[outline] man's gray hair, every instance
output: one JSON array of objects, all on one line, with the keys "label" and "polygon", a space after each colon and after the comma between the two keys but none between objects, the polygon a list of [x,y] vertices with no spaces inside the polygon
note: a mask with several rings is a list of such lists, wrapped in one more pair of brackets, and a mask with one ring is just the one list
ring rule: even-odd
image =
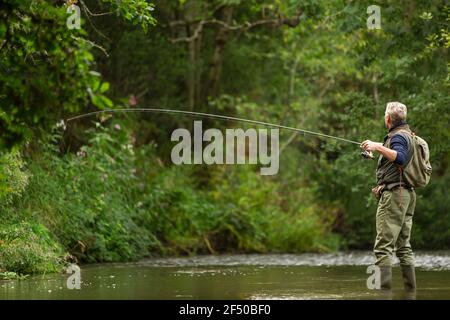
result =
[{"label": "man's gray hair", "polygon": [[399,102],[388,102],[386,108],[385,114],[389,116],[393,125],[397,125],[406,120],[407,114],[407,107],[403,104]]}]

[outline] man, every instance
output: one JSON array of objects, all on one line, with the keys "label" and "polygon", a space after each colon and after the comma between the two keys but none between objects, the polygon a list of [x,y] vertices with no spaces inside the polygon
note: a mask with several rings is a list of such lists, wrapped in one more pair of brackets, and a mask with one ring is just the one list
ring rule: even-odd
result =
[{"label": "man", "polygon": [[386,108],[384,120],[389,133],[384,137],[384,143],[373,142],[369,140],[364,141],[361,145],[366,151],[372,151],[380,153],[376,172],[377,186],[373,191],[379,200],[376,215],[376,238],[374,248],[374,252],[376,256],[376,265],[380,266],[381,289],[391,289],[392,277],[391,265],[393,251],[399,259],[402,270],[405,290],[414,291],[416,286],[413,252],[410,243],[412,223],[416,200],[416,195],[414,189],[407,185],[403,180],[402,170],[411,159],[413,151],[411,132],[406,121],[407,109],[404,104],[397,102],[388,102]]}]

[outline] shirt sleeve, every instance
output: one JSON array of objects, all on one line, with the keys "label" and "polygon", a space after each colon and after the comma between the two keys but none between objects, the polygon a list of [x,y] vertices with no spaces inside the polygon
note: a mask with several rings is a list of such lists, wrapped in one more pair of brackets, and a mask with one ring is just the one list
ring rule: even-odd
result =
[{"label": "shirt sleeve", "polygon": [[396,151],[397,153],[396,160],[395,158],[394,163],[403,166],[407,160],[408,146],[406,139],[402,136],[398,134],[394,135],[391,139],[390,146],[391,149]]}]

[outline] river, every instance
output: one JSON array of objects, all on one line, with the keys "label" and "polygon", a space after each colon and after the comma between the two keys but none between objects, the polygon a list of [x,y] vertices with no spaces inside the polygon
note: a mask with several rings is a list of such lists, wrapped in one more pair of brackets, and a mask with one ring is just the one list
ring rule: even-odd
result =
[{"label": "river", "polygon": [[368,276],[366,272],[367,266],[373,263],[373,255],[365,252],[349,252],[329,254],[285,254],[200,256],[176,258],[154,258],[132,263],[94,264],[81,266],[81,288],[69,290],[66,284],[69,274],[52,274],[32,276],[22,280],[0,280],[0,299],[450,299],[450,252],[420,252],[416,254],[418,291],[413,295],[405,293],[402,288],[401,273],[399,267],[394,267],[393,275],[394,279],[392,292],[388,293],[367,289],[366,282]]}]

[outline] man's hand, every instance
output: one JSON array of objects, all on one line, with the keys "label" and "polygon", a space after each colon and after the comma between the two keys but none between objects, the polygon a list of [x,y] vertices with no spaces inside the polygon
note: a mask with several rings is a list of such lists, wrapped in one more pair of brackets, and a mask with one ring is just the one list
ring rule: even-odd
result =
[{"label": "man's hand", "polygon": [[365,141],[361,143],[361,146],[364,150],[369,151],[379,151],[379,150],[382,145],[382,143],[374,142],[370,140],[365,140]]},{"label": "man's hand", "polygon": [[370,152],[374,151],[378,152],[391,162],[395,161],[395,160],[397,156],[397,151],[391,149],[386,147],[384,147],[382,143],[374,142],[369,140],[365,140],[365,141],[361,143],[361,147],[365,150]]}]

